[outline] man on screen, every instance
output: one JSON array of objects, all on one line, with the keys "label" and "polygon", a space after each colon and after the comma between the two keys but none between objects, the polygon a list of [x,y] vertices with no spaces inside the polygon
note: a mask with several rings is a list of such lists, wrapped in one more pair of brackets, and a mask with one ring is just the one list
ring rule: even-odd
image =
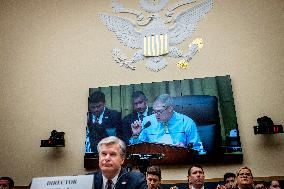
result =
[{"label": "man on screen", "polygon": [[110,109],[105,106],[106,102],[104,93],[100,91],[94,91],[90,96],[88,100],[88,111],[89,109],[88,116],[86,136],[86,152],[92,152],[97,153],[97,148],[96,148],[99,141],[104,138],[110,136],[116,136],[120,138],[122,138],[121,120],[121,114],[115,110]]},{"label": "man on screen", "polygon": [[224,185],[220,185],[218,184],[216,188],[217,189],[232,189],[234,187],[235,183],[236,175],[234,173],[228,172],[224,174]]},{"label": "man on screen", "polygon": [[[132,98],[133,112],[124,117],[122,121],[123,131],[123,139],[127,145],[128,143],[129,145],[129,141],[131,139],[132,133],[132,127],[137,127],[137,125],[141,127],[142,122],[144,118],[145,117],[150,115],[153,113],[151,107],[148,107],[148,100],[144,93],[141,91],[136,91],[132,94]],[[130,143],[132,143],[135,141],[131,141]],[[133,137],[132,140],[134,139]]]},{"label": "man on screen", "polygon": [[156,98],[153,104],[153,114],[149,116],[145,117],[142,123],[142,127],[140,126],[132,127],[133,135],[132,137],[137,137],[139,140],[139,142],[155,142],[180,146],[187,147],[192,144],[193,149],[199,151],[200,149],[201,143],[195,122],[187,116],[174,111],[174,107],[172,97],[167,94],[162,94]]}]

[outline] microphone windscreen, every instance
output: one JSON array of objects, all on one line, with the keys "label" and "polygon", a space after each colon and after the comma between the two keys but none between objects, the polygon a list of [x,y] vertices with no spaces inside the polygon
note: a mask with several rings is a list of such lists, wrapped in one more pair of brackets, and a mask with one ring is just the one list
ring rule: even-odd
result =
[{"label": "microphone windscreen", "polygon": [[147,124],[144,125],[144,129],[150,126],[151,124],[151,122],[149,121],[145,123]]}]

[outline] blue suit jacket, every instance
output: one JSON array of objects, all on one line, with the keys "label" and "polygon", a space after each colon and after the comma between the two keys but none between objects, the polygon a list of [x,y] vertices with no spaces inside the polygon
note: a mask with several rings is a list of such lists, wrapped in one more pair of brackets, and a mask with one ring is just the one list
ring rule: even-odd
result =
[{"label": "blue suit jacket", "polygon": [[89,138],[91,151],[92,150],[96,155],[97,151],[97,145],[101,139],[110,136],[107,131],[108,129],[113,128],[114,130],[115,136],[116,136],[122,139],[122,135],[121,118],[121,114],[115,110],[112,110],[106,107],[104,113],[101,124],[93,123],[92,124],[92,119],[88,117],[88,121],[87,126],[89,130]]},{"label": "blue suit jacket", "polygon": [[[119,174],[117,182],[115,186],[115,189],[147,189],[147,184],[144,176],[142,173],[133,171],[129,172],[126,171],[126,169],[122,169]],[[102,173],[101,171],[96,171],[98,172],[91,173],[89,173],[94,175],[94,189],[102,189],[103,182]]]}]

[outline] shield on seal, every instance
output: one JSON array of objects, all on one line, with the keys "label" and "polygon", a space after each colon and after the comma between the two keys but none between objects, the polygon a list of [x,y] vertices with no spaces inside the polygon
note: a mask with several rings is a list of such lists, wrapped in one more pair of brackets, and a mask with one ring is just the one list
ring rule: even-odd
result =
[{"label": "shield on seal", "polygon": [[168,34],[160,34],[158,35],[154,35],[144,36],[143,51],[144,56],[158,56],[163,55],[168,53],[168,52],[169,45]]}]

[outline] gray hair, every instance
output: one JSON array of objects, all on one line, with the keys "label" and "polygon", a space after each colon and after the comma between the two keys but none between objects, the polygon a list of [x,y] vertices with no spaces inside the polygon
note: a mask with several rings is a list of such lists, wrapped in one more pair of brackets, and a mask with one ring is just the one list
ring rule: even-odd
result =
[{"label": "gray hair", "polygon": [[157,97],[156,98],[154,102],[154,103],[159,102],[163,103],[164,105],[165,103],[165,107],[173,106],[173,101],[172,97],[168,94],[162,94]]},{"label": "gray hair", "polygon": [[117,144],[120,146],[121,153],[120,151],[121,156],[125,157],[126,153],[126,146],[124,142],[120,139],[117,137],[113,136],[109,136],[109,137],[104,138],[98,143],[97,148],[98,153],[100,153],[101,149],[102,144],[103,145],[107,145],[105,146]]}]

